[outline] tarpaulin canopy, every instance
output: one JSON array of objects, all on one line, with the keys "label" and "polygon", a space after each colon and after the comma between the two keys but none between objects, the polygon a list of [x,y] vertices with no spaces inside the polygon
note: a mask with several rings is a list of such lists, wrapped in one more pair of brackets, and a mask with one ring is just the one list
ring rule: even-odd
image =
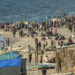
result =
[{"label": "tarpaulin canopy", "polygon": [[0,68],[5,67],[12,67],[21,66],[21,62],[20,64],[21,60],[22,59],[13,59],[9,60],[0,60]]},{"label": "tarpaulin canopy", "polygon": [[0,56],[0,60],[4,60],[5,58],[5,60],[10,59],[17,59],[22,57],[23,56],[16,52],[9,52],[9,53],[1,55]]}]

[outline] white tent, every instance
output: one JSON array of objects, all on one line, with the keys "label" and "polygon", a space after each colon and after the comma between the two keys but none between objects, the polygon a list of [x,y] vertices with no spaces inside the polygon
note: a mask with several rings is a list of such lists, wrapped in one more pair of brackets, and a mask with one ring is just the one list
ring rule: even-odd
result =
[{"label": "white tent", "polygon": [[61,22],[61,19],[57,18],[54,18],[50,20],[53,22]]}]

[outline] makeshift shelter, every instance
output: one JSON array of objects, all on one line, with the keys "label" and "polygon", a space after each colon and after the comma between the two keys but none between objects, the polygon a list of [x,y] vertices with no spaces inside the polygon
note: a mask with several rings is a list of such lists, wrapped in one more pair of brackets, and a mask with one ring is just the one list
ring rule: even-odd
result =
[{"label": "makeshift shelter", "polygon": [[57,18],[53,18],[52,20],[51,18],[51,22],[52,22],[54,27],[60,26],[61,24],[61,19]]},{"label": "makeshift shelter", "polygon": [[[20,54],[13,52],[4,55],[0,55],[0,75],[20,75],[20,72],[22,72],[23,73],[23,75],[26,75],[26,58],[23,59],[21,57]],[[1,58],[1,57],[4,57],[4,58]],[[10,55],[10,56],[7,56]],[[5,57],[7,57],[5,58]],[[10,58],[9,58],[10,57]]]},{"label": "makeshift shelter", "polygon": [[0,60],[4,60],[11,59],[17,59],[22,57],[23,56],[16,52],[10,52],[2,55],[0,55]]},{"label": "makeshift shelter", "polygon": [[53,22],[61,22],[61,19],[57,18],[54,18],[50,20]]}]

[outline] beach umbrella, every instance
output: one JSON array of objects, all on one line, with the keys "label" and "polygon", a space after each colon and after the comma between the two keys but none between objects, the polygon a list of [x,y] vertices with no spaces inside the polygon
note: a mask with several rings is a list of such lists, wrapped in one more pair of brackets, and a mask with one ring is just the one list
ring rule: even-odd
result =
[{"label": "beach umbrella", "polygon": [[58,22],[56,21],[61,22],[61,20],[62,19],[54,18],[50,20],[53,22]]},{"label": "beach umbrella", "polygon": [[29,24],[28,21],[25,21],[24,24],[28,25]]}]

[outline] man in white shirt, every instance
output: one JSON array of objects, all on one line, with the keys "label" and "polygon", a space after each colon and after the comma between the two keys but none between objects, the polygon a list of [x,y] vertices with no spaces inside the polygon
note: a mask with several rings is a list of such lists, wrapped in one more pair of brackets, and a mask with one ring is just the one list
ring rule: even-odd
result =
[{"label": "man in white shirt", "polygon": [[2,40],[1,45],[2,51],[4,48],[4,42]]}]

